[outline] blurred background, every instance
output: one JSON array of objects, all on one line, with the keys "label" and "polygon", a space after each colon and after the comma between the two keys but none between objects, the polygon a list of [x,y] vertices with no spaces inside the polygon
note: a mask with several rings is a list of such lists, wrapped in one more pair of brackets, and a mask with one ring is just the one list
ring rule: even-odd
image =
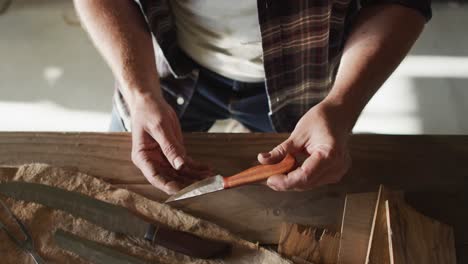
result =
[{"label": "blurred background", "polygon": [[[0,131],[107,131],[110,120],[110,112],[112,107],[113,79],[110,71],[79,24],[71,0],[0,0]],[[367,106],[355,128],[355,132],[398,134],[468,134],[468,26],[468,5],[452,2],[433,3],[433,18],[412,50],[410,54]],[[228,122],[221,122],[212,131],[226,131],[226,125],[230,129],[236,126]],[[237,132],[243,129],[234,128]]]}]

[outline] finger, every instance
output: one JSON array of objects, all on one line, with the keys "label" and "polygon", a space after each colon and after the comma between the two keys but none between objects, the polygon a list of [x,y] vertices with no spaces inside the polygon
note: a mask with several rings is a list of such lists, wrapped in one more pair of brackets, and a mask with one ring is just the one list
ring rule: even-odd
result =
[{"label": "finger", "polygon": [[157,126],[157,127],[149,129],[151,131],[148,131],[151,135],[158,143],[164,155],[167,159],[174,169],[178,170],[181,169],[185,162],[184,157],[185,159],[185,150],[181,143],[171,131],[167,131],[163,128],[161,126]]},{"label": "finger", "polygon": [[183,136],[182,131],[179,124],[178,123],[174,123],[173,125],[173,129],[175,136],[179,141],[179,142],[183,143]]},{"label": "finger", "polygon": [[[169,194],[173,194],[182,188],[181,187],[178,182],[168,177],[163,176],[164,174],[160,174],[157,169],[154,163],[145,155],[140,154],[140,155],[136,154],[136,156],[133,161],[137,167],[141,170],[143,174],[150,184],[159,189]],[[169,171],[164,173],[169,175]]]},{"label": "finger", "polygon": [[170,108],[169,107],[167,114],[168,115],[170,116],[170,120],[172,120],[172,122],[171,122],[174,136],[181,142],[183,143],[183,136],[181,127],[179,122],[179,118],[174,109]]},{"label": "finger", "polygon": [[260,153],[258,156],[258,161],[262,164],[271,164],[280,162],[288,153],[294,154],[293,153],[297,152],[297,149],[296,149],[292,140],[288,139],[277,146],[274,149],[267,153]]},{"label": "finger", "polygon": [[[159,175],[163,176],[165,179],[172,180],[176,181],[180,185],[178,186],[184,187],[192,183],[198,179],[194,177],[187,177],[187,173],[184,173],[182,169],[178,171],[174,169],[163,155],[163,154],[160,150],[156,153],[149,153],[150,160],[154,161],[155,160],[156,160],[155,165],[158,171]],[[158,162],[162,159],[163,163]],[[156,156],[152,159],[151,156]]]},{"label": "finger", "polygon": [[170,180],[170,177],[175,175],[168,172],[162,174],[158,173],[158,167],[164,170],[168,162],[161,158],[161,156],[158,144],[142,129],[140,127],[134,126],[134,130],[132,132],[132,162],[138,167],[150,184],[163,191],[169,194],[177,191],[180,187],[177,183]]},{"label": "finger", "polygon": [[344,161],[341,163],[329,167],[322,172],[320,176],[316,178],[314,182],[309,183],[309,188],[312,188],[321,186],[329,184],[333,184],[339,182],[343,177],[350,167],[351,163],[349,156],[345,157]]},{"label": "finger", "polygon": [[196,181],[209,177],[214,175],[213,170],[206,166],[195,163],[190,157],[186,156],[184,165],[181,169],[176,172],[178,178],[187,180]]},{"label": "finger", "polygon": [[270,177],[267,182],[267,185],[271,188],[278,191],[285,191],[295,189],[300,189],[304,188],[317,177],[321,175],[320,174],[326,166],[326,165],[323,161],[321,154],[317,152],[315,152],[305,160],[302,165],[286,175],[278,175]]}]

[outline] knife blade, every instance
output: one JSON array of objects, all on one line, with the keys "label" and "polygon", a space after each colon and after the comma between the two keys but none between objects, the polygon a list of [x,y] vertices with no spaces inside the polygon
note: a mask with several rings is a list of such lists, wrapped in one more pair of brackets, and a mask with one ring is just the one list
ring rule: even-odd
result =
[{"label": "knife blade", "polygon": [[285,158],[280,162],[276,164],[266,165],[259,165],[255,166],[229,177],[225,177],[218,175],[202,180],[192,184],[181,190],[169,198],[165,203],[170,203],[179,200],[186,199],[205,194],[239,186],[251,183],[259,182],[265,180],[271,176],[289,172],[296,166],[296,159],[288,153]]},{"label": "knife blade", "polygon": [[65,231],[59,228],[54,234],[55,241],[58,246],[64,250],[72,252],[85,259],[93,263],[98,264],[106,264],[110,263],[115,264],[146,264],[148,263],[137,258],[120,252],[114,249],[107,246],[101,244],[97,242],[82,238],[71,233]]},{"label": "knife blade", "polygon": [[0,183],[0,193],[16,199],[42,204],[48,207],[64,211],[100,226],[107,230],[122,234],[129,235],[138,238],[144,238],[150,242],[187,255],[198,258],[210,258],[222,256],[228,252],[230,248],[229,244],[223,242],[206,239],[184,232],[172,229],[159,224],[153,224],[139,217],[123,207],[101,201],[77,192],[73,192],[41,184],[21,182],[8,182],[4,183]]}]

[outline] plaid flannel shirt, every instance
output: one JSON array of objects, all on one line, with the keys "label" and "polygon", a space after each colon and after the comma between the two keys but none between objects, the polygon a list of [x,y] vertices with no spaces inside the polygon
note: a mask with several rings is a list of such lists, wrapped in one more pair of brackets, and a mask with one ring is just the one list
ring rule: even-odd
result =
[{"label": "plaid flannel shirt", "polygon": [[[431,16],[430,0],[360,0],[302,0],[257,0],[258,11],[262,40],[266,90],[269,99],[270,117],[273,126],[277,132],[292,131],[300,118],[312,107],[323,99],[332,87],[340,61],[347,34],[359,9],[369,5],[387,3],[399,4],[418,10],[428,21]],[[157,67],[161,80],[161,86],[166,92],[166,99],[181,116],[190,101],[197,80],[198,72],[192,60],[184,54],[178,46],[175,25],[168,0],[140,0],[139,3],[153,37]],[[115,104],[128,129],[129,127],[129,114],[121,95],[116,88]]]}]

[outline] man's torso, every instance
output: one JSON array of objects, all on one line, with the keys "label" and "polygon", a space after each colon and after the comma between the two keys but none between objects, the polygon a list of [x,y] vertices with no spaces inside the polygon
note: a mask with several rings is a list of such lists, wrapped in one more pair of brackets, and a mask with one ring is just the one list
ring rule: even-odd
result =
[{"label": "man's torso", "polygon": [[197,63],[221,75],[231,79],[246,82],[263,82],[265,77],[262,57],[263,55],[261,37],[256,0],[238,0],[234,6],[231,1],[227,0],[214,1],[210,0],[171,0],[171,6],[177,31],[177,40],[180,48]]}]

